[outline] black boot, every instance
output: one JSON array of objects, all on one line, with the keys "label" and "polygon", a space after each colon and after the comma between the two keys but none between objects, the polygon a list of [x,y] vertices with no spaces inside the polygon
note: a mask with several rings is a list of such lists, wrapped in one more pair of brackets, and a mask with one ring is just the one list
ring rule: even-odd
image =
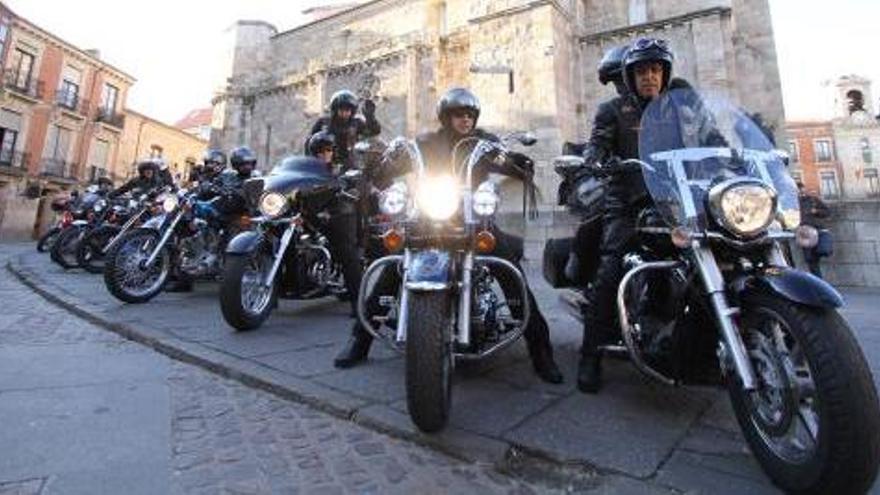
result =
[{"label": "black boot", "polygon": [[352,329],[352,335],[344,347],[334,359],[334,366],[337,368],[350,368],[367,359],[368,353],[373,340],[373,337],[356,322]]},{"label": "black boot", "polygon": [[530,345],[530,354],[533,366],[536,373],[540,379],[548,383],[555,384],[559,384],[563,382],[564,378],[553,358],[552,350],[548,342],[547,344],[532,348]]},{"label": "black boot", "polygon": [[601,353],[597,352],[583,353],[579,364],[577,382],[578,389],[585,393],[596,394],[600,390],[602,383]]}]

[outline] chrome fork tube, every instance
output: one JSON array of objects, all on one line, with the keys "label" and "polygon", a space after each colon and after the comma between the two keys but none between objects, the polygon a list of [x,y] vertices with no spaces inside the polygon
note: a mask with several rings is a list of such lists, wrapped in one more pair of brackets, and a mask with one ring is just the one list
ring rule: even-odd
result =
[{"label": "chrome fork tube", "polygon": [[750,391],[756,389],[756,380],[753,368],[737,327],[732,318],[737,311],[729,305],[726,297],[723,277],[711,249],[695,242],[692,250],[700,274],[714,310],[724,341],[724,349],[732,358],[734,369],[741,381],[744,389]]},{"label": "chrome fork tube", "polygon": [[466,253],[463,261],[459,303],[459,317],[458,334],[457,339],[459,343],[466,346],[470,344],[471,308],[472,276],[474,261],[474,254],[470,251]]},{"label": "chrome fork tube", "polygon": [[262,283],[263,288],[269,289],[272,286],[275,276],[278,270],[293,236],[296,231],[296,227],[290,224],[283,234],[280,242],[278,251],[276,252],[272,267]]},{"label": "chrome fork tube", "polygon": [[404,253],[403,264],[403,272],[401,288],[401,295],[399,303],[398,319],[395,340],[398,342],[403,342],[406,340],[407,332],[408,302],[410,290],[406,286],[406,279],[411,262],[411,252],[407,248]]},{"label": "chrome fork tube", "polygon": [[150,267],[154,264],[156,259],[173,232],[185,212],[181,210],[177,214],[172,222],[166,229],[157,245],[153,250],[151,254],[144,264],[145,267]]},{"label": "chrome fork tube", "polygon": [[118,233],[102,248],[101,253],[106,254],[118,241],[127,231],[144,213],[147,209],[141,209],[138,213],[134,215],[123,225]]}]

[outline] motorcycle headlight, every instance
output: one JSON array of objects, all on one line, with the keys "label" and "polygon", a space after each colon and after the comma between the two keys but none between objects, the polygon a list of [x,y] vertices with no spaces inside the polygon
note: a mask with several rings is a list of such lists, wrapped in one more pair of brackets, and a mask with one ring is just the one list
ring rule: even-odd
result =
[{"label": "motorcycle headlight", "polygon": [[484,217],[494,215],[497,210],[500,199],[495,184],[491,182],[487,181],[482,183],[474,193],[472,198],[473,202],[473,209],[476,214]]},{"label": "motorcycle headlight", "polygon": [[780,214],[780,218],[782,225],[785,230],[794,231],[800,226],[801,222],[801,214],[799,209],[785,209]]},{"label": "motorcycle headlight", "polygon": [[408,191],[406,185],[402,181],[394,184],[380,193],[379,204],[380,212],[386,215],[393,216],[401,214],[405,209],[407,202]]},{"label": "motorcycle headlight", "polygon": [[177,196],[173,194],[168,194],[163,198],[162,203],[162,208],[166,213],[170,213],[177,209],[179,204],[179,200]]},{"label": "motorcycle headlight", "polygon": [[277,217],[283,214],[287,206],[288,202],[287,198],[283,194],[272,192],[270,192],[263,195],[259,203],[259,209],[262,215],[272,218]]},{"label": "motorcycle headlight", "polygon": [[458,184],[452,176],[439,176],[437,177],[426,177],[420,182],[417,197],[418,206],[428,217],[434,220],[446,220],[452,217],[458,209],[460,201]]},{"label": "motorcycle headlight", "polygon": [[736,181],[719,184],[710,191],[710,208],[716,219],[729,231],[735,235],[743,237],[753,237],[766,230],[774,219],[776,208],[776,195],[772,189],[761,183]]}]

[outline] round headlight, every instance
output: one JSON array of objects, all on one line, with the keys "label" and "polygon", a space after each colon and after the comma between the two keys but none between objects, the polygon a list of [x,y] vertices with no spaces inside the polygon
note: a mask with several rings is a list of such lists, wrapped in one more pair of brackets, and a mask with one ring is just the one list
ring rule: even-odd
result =
[{"label": "round headlight", "polygon": [[716,217],[726,229],[735,235],[745,237],[755,236],[766,230],[775,217],[776,203],[776,197],[774,191],[765,185],[756,183],[728,183],[717,186],[710,193],[710,203]]},{"label": "round headlight", "polygon": [[491,182],[487,181],[482,183],[474,193],[472,198],[473,200],[473,211],[479,216],[490,216],[495,214],[500,200],[495,184]]},{"label": "round headlight", "polygon": [[417,198],[419,208],[430,218],[434,220],[446,220],[453,216],[458,209],[460,201],[458,185],[454,178],[450,176],[440,176],[438,177],[428,177],[423,179],[420,183]]},{"label": "round headlight", "polygon": [[799,209],[787,209],[780,212],[780,217],[783,228],[790,231],[794,231],[801,223],[801,214]]},{"label": "round headlight", "polygon": [[284,195],[273,192],[265,193],[260,200],[259,207],[261,214],[268,217],[277,217],[284,213],[287,205],[287,199]]},{"label": "round headlight", "polygon": [[163,210],[167,213],[171,213],[178,207],[179,201],[177,196],[173,194],[167,194],[162,201],[162,206]]},{"label": "round headlight", "polygon": [[401,214],[404,210],[406,206],[408,193],[406,185],[402,181],[394,184],[380,193],[379,204],[380,212],[386,215],[393,216]]}]

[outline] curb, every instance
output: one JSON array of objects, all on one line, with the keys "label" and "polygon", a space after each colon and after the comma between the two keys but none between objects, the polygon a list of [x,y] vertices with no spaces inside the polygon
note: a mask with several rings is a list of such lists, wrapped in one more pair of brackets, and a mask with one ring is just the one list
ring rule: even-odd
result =
[{"label": "curb", "polygon": [[[368,403],[332,389],[318,386],[305,380],[289,377],[259,364],[195,343],[182,340],[159,331],[153,331],[110,320],[87,310],[90,305],[69,294],[56,294],[47,289],[48,284],[37,274],[22,265],[19,255],[12,255],[6,264],[6,270],[27,287],[51,303],[95,325],[150,348],[172,359],[194,365],[212,373],[270,393],[286,400],[304,404],[331,415],[392,437],[409,441],[432,449],[459,460],[480,465],[491,465],[495,470],[508,475],[519,476],[524,472],[558,488],[579,484],[598,485],[604,477],[646,481],[621,472],[582,463],[573,464],[553,457],[551,453],[537,451],[504,441],[449,427],[442,435],[442,440],[418,432],[404,413],[388,408],[363,407]],[[295,387],[290,386],[290,381],[295,381]]]}]

